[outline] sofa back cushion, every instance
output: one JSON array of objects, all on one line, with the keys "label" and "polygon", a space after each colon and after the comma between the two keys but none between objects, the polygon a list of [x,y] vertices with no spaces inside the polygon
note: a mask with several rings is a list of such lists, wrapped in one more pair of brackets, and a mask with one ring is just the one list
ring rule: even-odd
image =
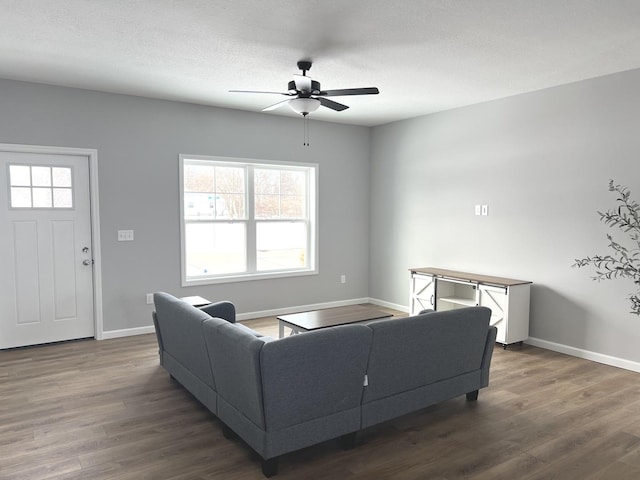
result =
[{"label": "sofa back cushion", "polygon": [[260,370],[260,352],[269,337],[259,337],[249,329],[239,324],[231,324],[221,319],[211,318],[205,321],[202,326],[202,332],[208,349],[211,368],[216,381],[218,395],[260,428],[264,429],[264,418],[262,394],[262,380]]},{"label": "sofa back cushion", "polygon": [[167,293],[161,292],[154,294],[154,301],[157,324],[159,328],[164,351],[168,353],[189,371],[215,390],[215,385],[208,359],[208,355],[202,332],[202,322],[211,317],[206,313]]},{"label": "sofa back cushion", "polygon": [[386,319],[370,322],[367,326],[373,330],[373,338],[368,370],[368,385],[365,389],[363,400],[366,403],[411,390],[445,379],[480,369],[489,327],[491,311],[484,307],[470,307],[447,311],[433,312],[403,319]]},{"label": "sofa back cushion", "polygon": [[359,412],[372,334],[371,330],[363,325],[346,325],[318,330],[280,339],[265,344],[261,353],[261,359],[266,425],[269,430],[278,430],[320,418],[329,417],[334,414],[353,410],[359,421]]}]

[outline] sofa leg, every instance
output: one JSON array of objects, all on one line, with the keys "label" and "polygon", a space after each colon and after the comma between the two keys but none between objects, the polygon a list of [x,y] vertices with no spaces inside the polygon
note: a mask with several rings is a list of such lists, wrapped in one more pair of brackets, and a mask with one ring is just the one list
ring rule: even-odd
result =
[{"label": "sofa leg", "polygon": [[223,424],[222,429],[223,437],[228,440],[229,440],[233,439],[234,435],[234,434],[233,430],[229,427],[227,425]]},{"label": "sofa leg", "polygon": [[262,462],[262,472],[264,476],[268,478],[273,476],[278,473],[278,456],[267,460],[263,459]]},{"label": "sofa leg", "polygon": [[340,446],[343,450],[348,450],[352,449],[356,447],[357,439],[357,432],[353,432],[348,434],[342,435],[339,440]]},{"label": "sofa leg", "polygon": [[479,389],[474,391],[466,393],[466,397],[467,401],[476,401],[478,398]]}]

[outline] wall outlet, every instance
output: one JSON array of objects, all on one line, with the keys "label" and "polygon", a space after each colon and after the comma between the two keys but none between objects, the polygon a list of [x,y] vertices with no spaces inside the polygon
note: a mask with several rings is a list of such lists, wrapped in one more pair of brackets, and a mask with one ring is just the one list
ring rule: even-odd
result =
[{"label": "wall outlet", "polygon": [[146,304],[150,305],[153,304],[153,294],[151,293],[147,293],[146,296]]},{"label": "wall outlet", "polygon": [[345,284],[346,282],[346,275],[344,274],[343,273],[340,277],[340,282],[341,284]]},{"label": "wall outlet", "polygon": [[132,230],[118,230],[118,241],[133,241],[134,239],[134,231]]}]

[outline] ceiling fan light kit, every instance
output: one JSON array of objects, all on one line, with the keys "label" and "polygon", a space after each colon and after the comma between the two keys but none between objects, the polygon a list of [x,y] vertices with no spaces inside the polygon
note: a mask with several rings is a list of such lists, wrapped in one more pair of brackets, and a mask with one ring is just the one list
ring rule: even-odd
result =
[{"label": "ceiling fan light kit", "polygon": [[321,104],[320,100],[313,98],[295,98],[288,101],[289,108],[295,112],[304,116],[315,111],[319,108]]}]

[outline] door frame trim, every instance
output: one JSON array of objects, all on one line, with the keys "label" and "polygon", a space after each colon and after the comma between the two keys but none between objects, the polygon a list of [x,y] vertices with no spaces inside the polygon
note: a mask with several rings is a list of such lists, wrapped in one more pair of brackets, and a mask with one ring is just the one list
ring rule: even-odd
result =
[{"label": "door frame trim", "polygon": [[94,262],[92,271],[93,277],[93,295],[94,337],[98,340],[104,339],[103,322],[101,257],[98,182],[98,154],[97,149],[51,146],[0,143],[0,151],[4,152],[27,153],[77,156],[88,158],[89,166],[90,219],[92,242],[92,255]]}]

